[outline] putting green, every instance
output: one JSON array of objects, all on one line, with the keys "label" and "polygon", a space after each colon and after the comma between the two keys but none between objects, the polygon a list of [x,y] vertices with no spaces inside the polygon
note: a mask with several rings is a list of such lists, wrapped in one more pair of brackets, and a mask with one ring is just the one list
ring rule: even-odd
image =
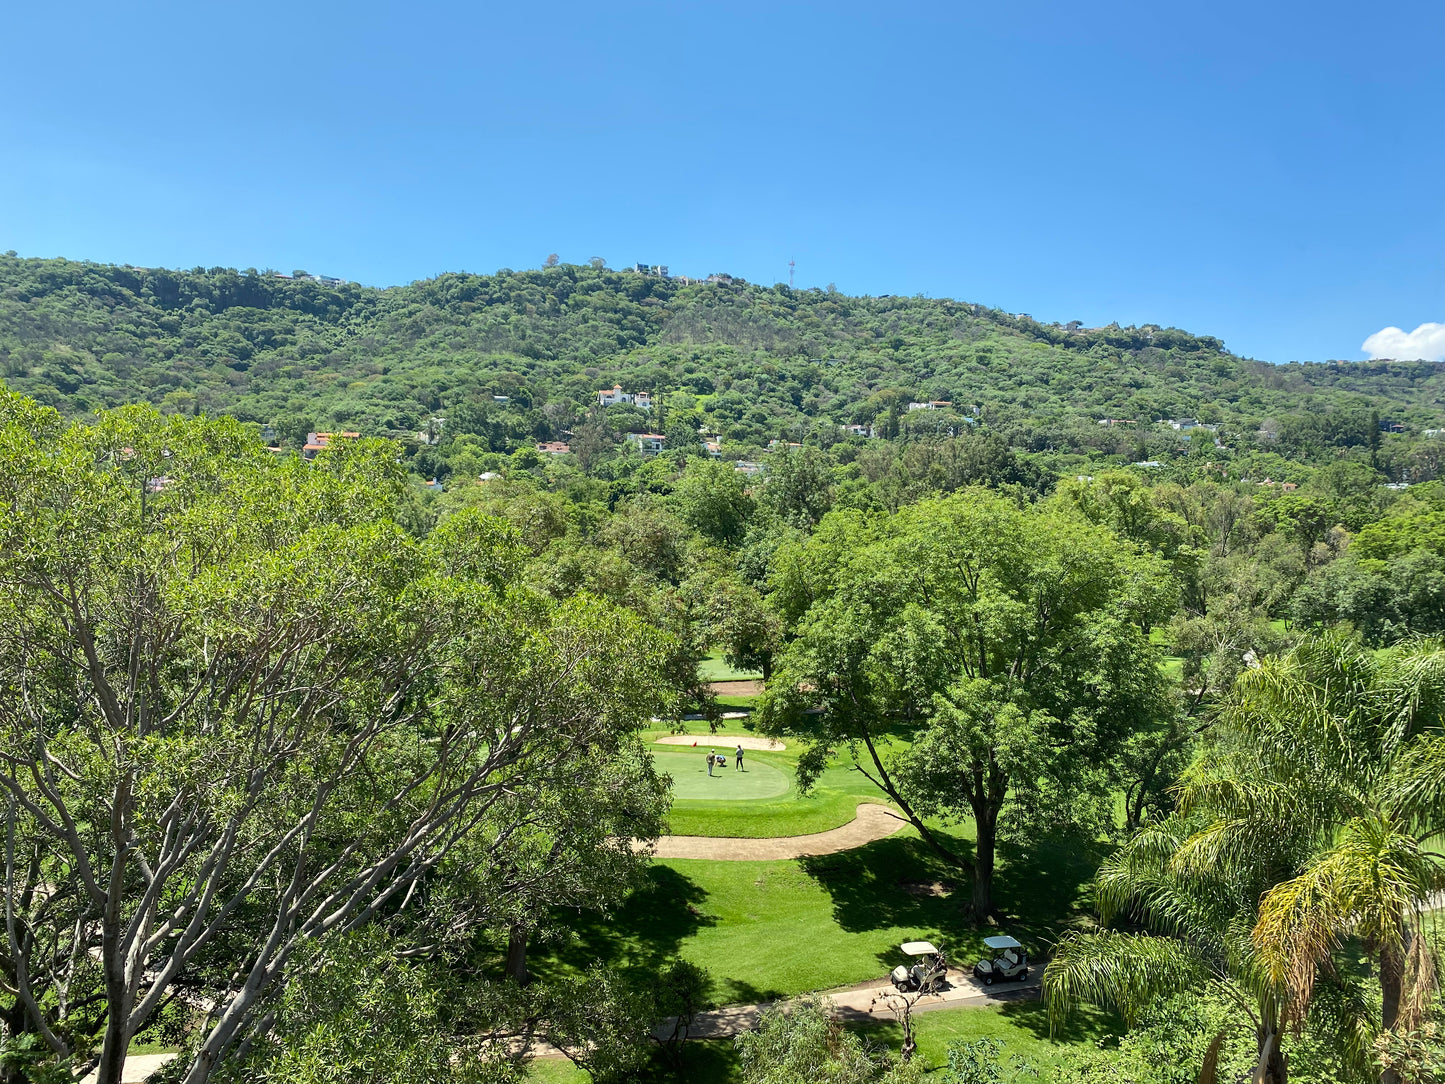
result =
[{"label": "putting green", "polygon": [[789,775],[751,755],[745,755],[741,773],[734,768],[731,749],[727,749],[728,763],[727,768],[716,768],[709,778],[705,758],[709,748],[700,746],[686,751],[655,750],[653,754],[658,768],[672,776],[674,799],[743,800],[773,798],[786,793],[792,784]]}]

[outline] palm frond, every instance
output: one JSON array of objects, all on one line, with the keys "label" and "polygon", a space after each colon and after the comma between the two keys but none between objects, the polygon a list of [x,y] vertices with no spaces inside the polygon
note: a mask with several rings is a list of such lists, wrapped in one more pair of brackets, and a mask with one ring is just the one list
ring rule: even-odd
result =
[{"label": "palm frond", "polygon": [[1213,976],[1207,961],[1193,947],[1172,938],[1112,932],[1067,935],[1059,944],[1043,975],[1043,996],[1047,1004],[1051,1029],[1056,1030],[1078,1004],[1087,1003],[1118,1012],[1131,1026],[1153,1001],[1204,985]]},{"label": "palm frond", "polygon": [[1273,887],[1262,900],[1252,940],[1270,977],[1290,992],[1290,1017],[1302,1021],[1309,1004],[1317,971],[1347,933],[1359,936],[1376,950],[1404,954],[1407,931],[1435,882],[1435,871],[1414,837],[1399,831],[1386,818],[1377,816],[1353,819],[1342,828],[1336,845],[1319,856],[1301,875]]},{"label": "palm frond", "polygon": [[1383,783],[1382,794],[1386,808],[1403,820],[1418,825],[1422,835],[1432,835],[1445,828],[1445,736],[1428,735],[1420,737],[1407,744],[1398,757],[1389,776]]}]

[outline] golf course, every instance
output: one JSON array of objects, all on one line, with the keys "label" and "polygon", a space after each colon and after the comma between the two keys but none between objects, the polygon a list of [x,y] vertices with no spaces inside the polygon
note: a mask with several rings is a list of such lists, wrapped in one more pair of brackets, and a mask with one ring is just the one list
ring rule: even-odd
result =
[{"label": "golf course", "polygon": [[[841,996],[855,987],[880,983],[894,966],[907,960],[898,947],[905,941],[927,938],[945,950],[953,967],[969,967],[983,952],[982,939],[1000,929],[976,926],[966,914],[967,886],[935,856],[905,819],[891,816],[862,843],[781,860],[739,859],[738,854],[805,837],[824,841],[856,824],[860,813],[889,803],[846,755],[834,756],[808,795],[799,794],[794,780],[801,748],[745,749],[742,772],[732,762],[737,739],[764,744],[737,721],[725,731],[678,736],[661,730],[647,735],[658,769],[672,777],[671,835],[660,841],[660,856],[673,836],[712,841],[720,858],[656,858],[642,887],[610,918],[581,918],[569,943],[538,951],[532,963],[538,975],[575,975],[598,963],[645,970],[675,955],[708,970],[712,1005],[754,1005],[816,992]],[[1027,853],[1001,855],[999,872],[1000,924],[1037,955],[1086,912],[1081,890],[1096,869],[1102,850],[1092,842],[1061,834]],[[1102,1012],[1084,1012],[1053,1037],[1032,982],[1005,1004],[970,1004],[922,1012],[915,1020],[920,1056],[939,1066],[949,1042],[994,1037],[1045,1074],[1083,1044],[1097,1043],[1121,1027]],[[732,1079],[736,1055],[728,1038],[689,1043],[696,1080],[721,1082]],[[563,1060],[543,1058],[532,1066],[533,1079],[580,1084],[589,1077]],[[897,1024],[882,1020],[859,1025],[873,1041],[896,1046],[901,1040]],[[967,825],[938,826],[966,854],[972,839]],[[709,776],[706,755],[714,749],[728,761]]]}]

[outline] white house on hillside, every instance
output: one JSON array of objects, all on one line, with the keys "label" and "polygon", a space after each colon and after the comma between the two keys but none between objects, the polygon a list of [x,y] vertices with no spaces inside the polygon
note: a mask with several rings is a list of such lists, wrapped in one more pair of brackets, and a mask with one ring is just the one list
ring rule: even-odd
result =
[{"label": "white house on hillside", "polygon": [[623,391],[620,385],[615,385],[612,390],[602,389],[597,392],[599,399],[599,405],[605,407],[623,404],[631,404],[645,411],[650,411],[652,406],[649,392],[628,393]]}]

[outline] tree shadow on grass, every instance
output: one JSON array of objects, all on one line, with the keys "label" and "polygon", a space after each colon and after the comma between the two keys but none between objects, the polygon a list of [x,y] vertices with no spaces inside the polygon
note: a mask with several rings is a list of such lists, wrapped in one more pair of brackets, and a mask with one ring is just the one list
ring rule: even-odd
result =
[{"label": "tree shadow on grass", "polygon": [[[960,872],[944,866],[919,839],[896,835],[847,852],[799,859],[800,868],[831,895],[834,920],[846,932],[855,933],[895,927],[916,931],[916,936],[940,941],[953,957],[979,939],[970,916],[960,906],[968,896]],[[946,896],[910,891],[907,886],[937,882],[948,882],[956,890]],[[904,960],[896,948],[877,953],[880,964],[891,966]],[[967,847],[966,841],[952,840],[954,846]]]},{"label": "tree shadow on grass", "polygon": [[695,935],[701,927],[715,925],[716,919],[703,914],[700,905],[707,899],[707,892],[684,874],[664,864],[651,865],[642,884],[611,917],[592,912],[557,912],[553,921],[570,932],[570,939],[548,946],[537,954],[540,959],[554,961],[565,969],[581,970],[597,965],[624,967],[654,967],[677,955],[683,942]]},{"label": "tree shadow on grass", "polygon": [[1000,847],[1000,863],[995,875],[995,900],[1000,924],[1009,926],[1022,940],[1026,934],[1036,955],[1057,940],[1063,931],[1087,916],[1092,911],[1088,887],[1111,847],[1084,832],[1068,827],[1046,833],[1030,844],[1009,843]]},{"label": "tree shadow on grass", "polygon": [[[922,841],[910,835],[893,836],[847,852],[799,859],[801,868],[831,895],[834,920],[848,933],[896,927],[915,931],[918,938],[939,940],[955,965],[967,966],[971,957],[982,953],[982,938],[1005,930],[1022,940],[1035,957],[1041,957],[1067,927],[1079,921],[1089,909],[1086,890],[1108,848],[1081,832],[1063,829],[1046,834],[1030,845],[1002,844],[993,884],[998,926],[977,923],[969,908],[971,884],[969,872],[944,864]],[[943,836],[947,847],[971,857],[973,844],[964,838]],[[921,884],[942,882],[952,889],[944,896],[910,890]],[[895,948],[878,953],[880,964],[891,966],[904,960]]]},{"label": "tree shadow on grass", "polygon": [[748,982],[735,979],[714,979],[714,995],[718,1005],[745,1004],[756,1004],[776,1001],[784,996],[781,991],[758,987]]}]

